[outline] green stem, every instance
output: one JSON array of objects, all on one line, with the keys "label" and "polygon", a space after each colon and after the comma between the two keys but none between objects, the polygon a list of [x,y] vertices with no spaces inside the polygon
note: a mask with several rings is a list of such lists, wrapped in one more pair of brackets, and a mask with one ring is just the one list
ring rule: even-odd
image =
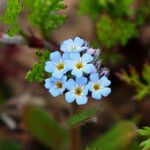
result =
[{"label": "green stem", "polygon": [[[72,128],[70,131],[70,137],[71,135],[70,140],[71,140],[70,143],[70,150],[80,150],[81,148],[81,142],[80,144],[81,140],[80,126],[79,126]],[[72,105],[72,115],[75,115],[78,111],[77,106],[74,102]]]}]

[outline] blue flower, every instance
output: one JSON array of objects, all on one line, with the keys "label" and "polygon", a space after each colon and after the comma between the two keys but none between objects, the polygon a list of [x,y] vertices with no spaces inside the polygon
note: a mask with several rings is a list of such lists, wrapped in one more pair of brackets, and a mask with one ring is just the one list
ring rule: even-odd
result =
[{"label": "blue flower", "polygon": [[87,96],[88,92],[87,83],[87,78],[83,77],[79,78],[77,78],[75,82],[73,79],[69,79],[66,83],[65,85],[66,89],[70,90],[65,94],[65,98],[68,103],[71,103],[76,100],[77,104],[79,105],[86,104],[88,100]]},{"label": "blue flower", "polygon": [[49,72],[47,73],[52,73],[52,77],[53,76],[60,79],[69,69],[67,64],[66,61],[68,61],[69,57],[69,53],[65,53],[61,56],[60,52],[56,51],[54,53],[53,51],[50,55],[50,61],[47,61],[45,65],[45,71]]},{"label": "blue flower", "polygon": [[70,63],[70,69],[72,70],[71,74],[78,78],[82,77],[83,75],[83,73],[90,74],[95,68],[93,64],[91,63],[90,63],[93,59],[93,58],[90,54],[86,53],[82,55],[82,56],[81,58],[79,53],[70,53],[70,58],[72,61],[72,63]]},{"label": "blue flower", "polygon": [[106,97],[107,96],[111,93],[111,89],[108,87],[111,83],[110,80],[107,79],[106,76],[104,76],[99,79],[99,77],[98,73],[94,73],[96,74],[91,74],[90,76],[90,80],[91,80],[88,85],[89,89],[92,93],[92,98],[97,99],[97,100],[101,99],[102,96]]},{"label": "blue flower", "polygon": [[68,77],[64,76],[60,79],[53,77],[49,78],[45,80],[45,88],[49,90],[50,94],[54,97],[55,97],[62,94],[65,90],[66,88],[65,87],[65,83],[67,79],[67,78]]},{"label": "blue flower", "polygon": [[61,44],[60,49],[64,52],[81,52],[81,51],[86,49],[89,47],[86,46],[86,42],[82,39],[78,37],[77,36],[74,40],[70,39],[66,40]]}]

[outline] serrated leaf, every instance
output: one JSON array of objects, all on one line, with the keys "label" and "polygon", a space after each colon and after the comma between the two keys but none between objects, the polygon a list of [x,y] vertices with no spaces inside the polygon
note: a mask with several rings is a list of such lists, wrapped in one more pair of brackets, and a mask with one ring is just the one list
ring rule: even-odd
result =
[{"label": "serrated leaf", "polygon": [[143,129],[138,129],[137,132],[139,134],[142,136],[150,136],[150,127],[143,127]]},{"label": "serrated leaf", "polygon": [[145,140],[144,142],[141,142],[140,146],[142,150],[149,150],[150,148],[150,139],[147,139],[149,140]]},{"label": "serrated leaf", "polygon": [[49,113],[42,109],[29,106],[25,109],[23,116],[23,119],[26,127],[33,137],[35,138],[42,143],[48,147],[53,149],[54,150],[66,150],[66,146],[68,143],[68,135],[67,131],[62,128],[59,124]]},{"label": "serrated leaf", "polygon": [[122,121],[117,124],[111,129],[107,133],[100,137],[91,144],[92,145],[88,147],[92,149],[94,149],[95,148],[99,150],[121,150],[128,149],[132,141],[135,136],[135,126],[132,122],[126,121]]},{"label": "serrated leaf", "polygon": [[[150,85],[149,81],[146,80],[149,80],[149,78],[147,74],[150,71],[146,70],[144,71],[143,69],[143,75],[141,76],[137,73],[134,67],[130,67],[129,69],[129,73],[128,75],[127,71],[123,70],[122,69],[120,73],[117,73],[117,76],[122,80],[126,82],[130,85],[135,87],[136,91],[136,93],[134,97],[135,99],[140,100],[145,96],[149,94],[150,94]],[[145,81],[144,83],[143,80],[140,79],[143,78]],[[147,67],[146,65],[146,68],[150,68],[150,67]],[[145,69],[145,65],[144,68]]]},{"label": "serrated leaf", "polygon": [[89,108],[85,110],[83,110],[73,116],[70,117],[67,122],[70,127],[74,127],[84,123],[89,120],[89,119],[97,114],[100,110],[100,108],[96,107],[92,107],[94,108]]},{"label": "serrated leaf", "polygon": [[45,73],[44,66],[45,68],[45,63],[49,58],[50,52],[48,51],[43,52],[45,53],[41,53],[41,52],[39,49],[36,53],[37,56],[39,60],[39,62],[35,62],[32,66],[32,69],[29,71],[27,73],[25,77],[25,79],[31,82],[40,82],[44,81],[45,77]]},{"label": "serrated leaf", "polygon": [[60,10],[65,8],[65,7],[61,0],[36,0],[33,5],[33,8],[30,12],[29,18],[32,23],[40,28],[41,31],[44,36],[49,34],[49,32],[58,27],[62,24],[63,24],[66,18],[66,16],[59,13],[57,12]]},{"label": "serrated leaf", "polygon": [[22,4],[21,4],[20,0],[7,0],[6,9],[5,14],[2,16],[0,16],[0,20],[5,24],[8,26],[8,34],[12,36],[13,35],[14,35],[19,32],[20,29],[18,21],[18,17],[21,12],[22,12],[23,8]]}]

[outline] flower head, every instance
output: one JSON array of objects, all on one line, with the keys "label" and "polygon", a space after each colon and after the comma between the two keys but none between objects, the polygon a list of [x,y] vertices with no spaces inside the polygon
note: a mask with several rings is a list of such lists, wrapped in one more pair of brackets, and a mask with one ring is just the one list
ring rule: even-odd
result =
[{"label": "flower head", "polygon": [[104,76],[99,79],[99,74],[97,73],[93,74],[91,74],[90,77],[90,81],[88,85],[89,89],[92,93],[92,98],[97,99],[97,100],[101,99],[102,96],[106,97],[107,96],[110,94],[111,90],[108,86],[111,84],[110,80],[109,80]]},{"label": "flower head", "polygon": [[62,94],[64,92],[65,88],[65,83],[67,79],[67,78],[68,77],[64,76],[60,79],[53,77],[49,78],[45,80],[45,88],[49,89],[50,94],[55,97]]},{"label": "flower head", "polygon": [[53,76],[60,79],[69,69],[67,66],[66,61],[68,60],[69,56],[69,54],[67,53],[65,53],[61,56],[60,52],[56,51],[54,53],[53,51],[50,55],[50,61],[47,61],[45,65],[45,71],[49,72],[47,73],[52,73],[52,77]]},{"label": "flower head", "polygon": [[65,98],[68,103],[71,103],[76,100],[77,104],[82,105],[82,104],[86,104],[88,100],[87,96],[88,92],[87,83],[87,78],[83,77],[79,78],[77,78],[75,82],[73,79],[69,79],[66,83],[65,85],[67,89],[68,90],[70,90],[65,94]]},{"label": "flower head", "polygon": [[78,37],[74,37],[76,38],[74,40],[70,39],[64,41],[61,45],[60,49],[64,52],[81,52],[83,50],[87,49],[87,46],[85,45],[87,45],[85,41],[82,39]]},{"label": "flower head", "polygon": [[60,49],[63,51],[62,54],[58,51],[52,52],[50,55],[50,60],[45,63],[45,71],[48,72],[51,77],[45,80],[45,86],[49,91],[51,95],[55,97],[64,93],[66,101],[71,104],[75,100],[78,105],[82,105],[87,103],[88,99],[88,95],[92,96],[92,98],[99,100],[103,96],[107,96],[110,94],[111,90],[108,86],[112,83],[108,80],[106,76],[107,76],[109,71],[105,68],[101,68],[101,61],[99,58],[100,50],[98,49],[94,49],[90,47],[89,46],[88,42],[78,37],[74,38],[76,39],[69,39],[64,41],[61,45]]},{"label": "flower head", "polygon": [[80,55],[79,53],[71,53],[70,56],[71,61],[72,59],[72,63],[70,65],[70,69],[72,70],[71,74],[78,78],[82,77],[83,75],[83,73],[90,74],[95,67],[94,66],[92,63],[89,63],[94,59],[90,54],[86,53],[81,56]]}]

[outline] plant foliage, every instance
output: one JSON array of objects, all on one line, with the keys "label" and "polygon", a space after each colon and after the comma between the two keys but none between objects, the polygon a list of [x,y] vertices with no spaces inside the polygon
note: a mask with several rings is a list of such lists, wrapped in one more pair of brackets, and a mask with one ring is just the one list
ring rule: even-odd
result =
[{"label": "plant foliage", "polygon": [[39,27],[44,35],[47,35],[47,32],[52,31],[52,30],[57,28],[58,27],[62,24],[63,24],[66,17],[67,16],[58,13],[58,11],[65,8],[64,3],[63,5],[62,0],[35,0],[32,10],[31,8],[29,9],[30,15],[29,17],[32,23]]},{"label": "plant foliage", "polygon": [[150,72],[150,66],[149,64],[145,64],[142,72],[142,73],[141,77],[137,72],[134,67],[130,67],[129,70],[129,74],[127,71],[123,70],[119,73],[117,73],[118,77],[122,80],[126,82],[128,84],[135,87],[136,90],[135,99],[140,100],[145,96],[148,94],[149,94],[150,88],[150,76],[149,78]]},{"label": "plant foliage", "polygon": [[133,140],[135,136],[135,128],[133,123],[128,121],[122,121],[117,124],[105,134],[94,141],[89,147],[90,150],[95,150],[93,149],[102,150],[121,150],[128,149]]},{"label": "plant foliage", "polygon": [[5,24],[8,25],[8,34],[11,35],[15,35],[20,29],[18,21],[19,14],[22,12],[23,8],[23,6],[19,0],[7,0],[6,6],[6,10],[3,16],[0,16],[0,20]]},{"label": "plant foliage", "polygon": [[138,6],[138,7],[135,11],[132,7],[133,2],[134,4],[134,0],[119,0],[121,1],[115,0],[96,0],[93,4],[93,0],[81,0],[79,6],[79,13],[81,14],[85,14],[91,16],[96,25],[96,30],[98,37],[100,41],[105,47],[110,48],[111,48],[118,44],[123,45],[125,45],[130,38],[138,36],[138,31],[139,27],[145,20],[150,13],[148,10],[150,3],[149,1],[144,2]]},{"label": "plant foliage", "polygon": [[35,62],[33,65],[31,70],[27,72],[25,79],[31,82],[41,82],[45,80],[45,73],[44,69],[45,63],[49,58],[50,53],[48,52],[50,51],[46,51],[43,53],[41,53],[39,49],[36,54],[39,60],[39,62]]},{"label": "plant foliage", "polygon": [[68,142],[68,136],[67,131],[64,130],[59,124],[49,113],[42,109],[29,106],[25,109],[23,117],[24,118],[24,122],[28,130],[34,138],[35,138],[48,147],[51,148],[55,150],[65,150]]},{"label": "plant foliage", "polygon": [[141,142],[140,146],[142,150],[149,150],[150,148],[150,127],[145,127],[142,129],[138,129],[137,131],[139,135],[147,137],[147,140],[146,140],[142,142]]},{"label": "plant foliage", "polygon": [[100,110],[100,108],[94,107],[93,108],[89,108],[78,113],[72,116],[68,119],[68,124],[70,127],[74,127],[84,123],[92,117],[96,115]]}]

